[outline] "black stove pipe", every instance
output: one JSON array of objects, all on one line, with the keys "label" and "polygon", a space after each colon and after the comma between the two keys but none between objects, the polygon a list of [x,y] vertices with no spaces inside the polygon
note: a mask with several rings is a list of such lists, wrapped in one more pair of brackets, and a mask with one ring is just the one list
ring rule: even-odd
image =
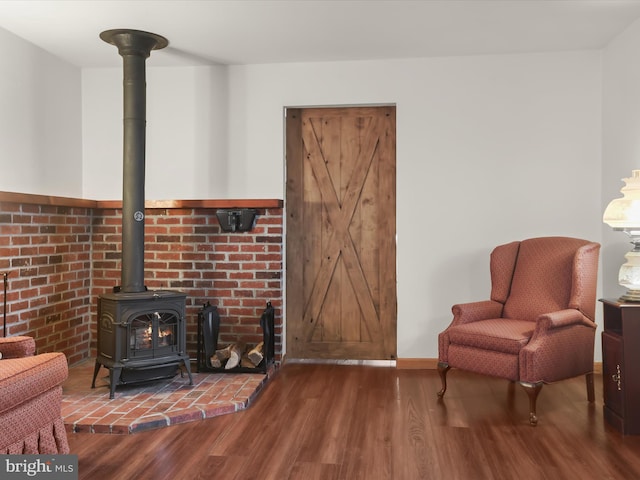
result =
[{"label": "black stove pipe", "polygon": [[145,292],[144,279],[144,226],[145,182],[146,81],[145,62],[150,55],[151,50],[162,49],[168,45],[168,41],[164,37],[144,31],[125,29],[116,29],[102,32],[99,37],[106,42],[116,46],[119,54],[123,57],[123,103],[124,107],[123,130],[123,179],[122,234],[122,259],[120,292]]}]

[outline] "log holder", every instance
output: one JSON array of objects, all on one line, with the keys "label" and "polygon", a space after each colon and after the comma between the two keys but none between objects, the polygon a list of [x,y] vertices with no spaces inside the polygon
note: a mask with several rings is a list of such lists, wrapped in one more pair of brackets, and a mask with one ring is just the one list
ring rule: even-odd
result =
[{"label": "log holder", "polygon": [[217,307],[207,302],[198,313],[197,352],[197,372],[234,373],[267,373],[269,367],[274,361],[275,344],[274,325],[275,311],[270,301],[266,303],[266,307],[261,316],[260,320],[263,336],[263,353],[264,357],[260,364],[254,368],[238,366],[230,369],[212,367],[209,360],[218,348],[218,344],[220,329],[220,316]]}]

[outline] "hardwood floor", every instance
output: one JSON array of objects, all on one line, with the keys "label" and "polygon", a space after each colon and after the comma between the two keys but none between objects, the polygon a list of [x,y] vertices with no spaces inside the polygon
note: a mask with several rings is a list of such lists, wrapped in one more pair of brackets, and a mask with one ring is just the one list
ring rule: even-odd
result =
[{"label": "hardwood floor", "polygon": [[539,426],[531,427],[528,422],[528,399],[521,387],[504,381],[453,370],[449,374],[448,389],[443,402],[436,397],[440,384],[436,370],[398,370],[394,368],[289,363],[283,366],[249,409],[238,413],[131,435],[69,434],[71,453],[79,455],[79,479],[90,479],[274,479],[328,480],[333,479],[506,479],[640,479],[640,436],[622,436],[604,422],[602,412],[602,377],[596,374],[596,403],[587,403],[584,377],[543,387],[538,402]]}]

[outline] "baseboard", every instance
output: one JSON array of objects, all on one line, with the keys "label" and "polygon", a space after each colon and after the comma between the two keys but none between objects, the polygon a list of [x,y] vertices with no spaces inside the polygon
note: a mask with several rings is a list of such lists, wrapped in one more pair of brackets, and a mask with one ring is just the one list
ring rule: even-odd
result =
[{"label": "baseboard", "polygon": [[598,374],[602,374],[602,362],[595,362],[594,365],[594,373]]},{"label": "baseboard", "polygon": [[438,360],[434,358],[398,358],[396,361],[396,369],[437,369]]},{"label": "baseboard", "polygon": [[[398,358],[396,361],[396,369],[437,369],[438,359],[434,358]],[[602,362],[594,362],[594,373],[598,374],[602,374]]]},{"label": "baseboard", "polygon": [[[437,370],[438,358],[398,358],[395,362],[395,367],[398,369],[422,369]],[[598,374],[602,373],[602,362],[594,362],[594,373]],[[282,364],[286,363],[286,354],[282,360]],[[290,363],[296,363],[296,360],[291,359]],[[306,361],[309,363],[315,363],[312,361]],[[393,366],[391,365],[385,365],[386,366]]]}]

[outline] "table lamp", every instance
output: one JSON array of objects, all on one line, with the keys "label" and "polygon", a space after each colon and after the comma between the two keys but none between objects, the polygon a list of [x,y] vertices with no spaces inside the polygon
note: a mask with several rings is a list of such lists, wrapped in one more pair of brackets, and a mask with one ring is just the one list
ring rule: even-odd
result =
[{"label": "table lamp", "polygon": [[635,302],[640,302],[640,170],[633,170],[630,178],[623,179],[625,185],[621,190],[623,197],[612,200],[604,211],[603,221],[615,230],[625,232],[630,238],[634,248],[624,256],[628,261],[621,266],[618,278],[619,284],[627,289],[626,293],[620,297],[620,300]]}]

